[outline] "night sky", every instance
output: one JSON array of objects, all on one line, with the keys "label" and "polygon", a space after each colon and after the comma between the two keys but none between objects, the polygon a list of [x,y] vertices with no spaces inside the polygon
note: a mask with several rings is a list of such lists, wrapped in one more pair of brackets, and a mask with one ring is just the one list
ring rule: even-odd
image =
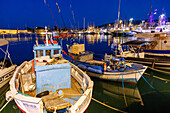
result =
[{"label": "night sky", "polygon": [[[56,4],[56,2],[58,2],[61,12],[65,22],[67,28],[71,27],[71,23],[73,26],[74,24],[71,8],[70,10],[70,3],[71,5],[74,13],[76,24],[80,28],[84,27],[83,26],[83,19],[85,16],[86,23],[86,27],[88,23],[92,25],[94,23],[96,26],[114,22],[117,18],[118,12],[119,0],[46,0],[47,3],[45,5],[44,0],[0,0],[0,28],[15,28],[18,26],[21,30],[25,27],[29,27],[38,26],[44,27],[46,25],[54,26],[55,24],[50,12],[50,11],[47,5],[49,5],[58,26],[59,27],[64,27],[64,25],[62,21],[61,16],[58,11]],[[121,7],[120,18],[124,20],[125,18],[129,19],[130,18],[134,18],[134,20],[137,20],[148,19],[148,15],[146,15],[150,13],[151,4],[153,13],[155,9],[157,9],[157,13],[158,14],[154,15],[154,19],[158,19],[158,17],[162,12],[163,7],[167,17],[170,17],[170,0],[121,0]]]}]

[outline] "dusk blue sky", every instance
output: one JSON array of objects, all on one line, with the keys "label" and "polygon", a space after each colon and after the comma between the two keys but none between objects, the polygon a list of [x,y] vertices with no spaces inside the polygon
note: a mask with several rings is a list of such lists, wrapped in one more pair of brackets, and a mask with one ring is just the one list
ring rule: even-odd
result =
[{"label": "dusk blue sky", "polygon": [[[85,17],[86,27],[88,23],[92,25],[94,23],[96,26],[114,22],[117,18],[118,12],[119,0],[46,0],[47,4],[49,4],[50,7],[55,19],[58,26],[59,27],[64,27],[62,20],[55,3],[58,2],[59,6],[65,22],[67,28],[71,27],[71,23],[74,24],[72,13],[70,7],[70,3],[72,6],[77,26],[79,22],[79,27],[82,28],[83,26],[83,18]],[[54,26],[55,24],[47,5],[44,4],[44,0],[0,0],[0,28],[16,28],[16,26],[23,29],[26,25],[28,27],[39,26],[43,27],[46,25]],[[167,17],[170,17],[170,0],[121,0],[121,5],[120,18],[124,20],[125,18],[129,19],[130,18],[134,18],[134,20],[137,20],[148,19],[148,15],[146,15],[150,12],[150,8],[152,4],[152,10],[154,13],[154,9],[157,9],[157,15],[154,15],[154,19],[158,19],[158,16],[162,13],[162,9],[163,7]]]}]

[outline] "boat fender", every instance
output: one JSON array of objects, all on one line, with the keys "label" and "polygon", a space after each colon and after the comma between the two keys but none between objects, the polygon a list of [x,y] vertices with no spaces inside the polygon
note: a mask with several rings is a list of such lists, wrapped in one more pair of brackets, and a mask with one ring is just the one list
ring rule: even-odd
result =
[{"label": "boat fender", "polygon": [[12,93],[10,92],[12,91],[8,91],[6,94],[6,100],[8,101],[12,99],[13,97]]},{"label": "boat fender", "polygon": [[[102,69],[92,67],[88,67],[87,69],[88,71],[100,74],[104,73],[102,71]],[[102,68],[102,67],[101,66],[101,68]]]},{"label": "boat fender", "polygon": [[108,70],[107,69],[106,67],[107,67],[105,62],[104,64],[104,71]]},{"label": "boat fender", "polygon": [[87,68],[87,66],[82,64],[78,64],[78,67],[84,70],[88,69]]},{"label": "boat fender", "polygon": [[46,91],[42,92],[36,95],[36,97],[39,97],[40,98],[49,94],[49,91]]}]

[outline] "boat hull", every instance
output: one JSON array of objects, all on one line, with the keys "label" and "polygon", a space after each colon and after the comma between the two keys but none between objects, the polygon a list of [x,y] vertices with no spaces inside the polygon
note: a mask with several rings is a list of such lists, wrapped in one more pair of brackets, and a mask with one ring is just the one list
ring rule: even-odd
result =
[{"label": "boat hull", "polygon": [[12,65],[11,67],[7,68],[4,69],[0,71],[1,75],[0,76],[0,89],[2,87],[7,83],[8,83],[13,75],[14,71],[16,67],[16,65]]},{"label": "boat hull", "polygon": [[[147,66],[144,66],[144,69],[139,69],[140,73],[139,74],[138,70],[134,70],[129,72],[104,72],[103,74],[99,74],[88,71],[87,72],[88,75],[92,77],[101,78],[99,79],[114,81],[118,82],[122,82],[122,78],[123,80],[123,82],[128,83],[137,84],[138,81],[141,77],[147,68]],[[123,73],[123,77],[122,75]]]},{"label": "boat hull", "polygon": [[145,49],[144,51],[146,56],[150,56],[161,57],[169,57],[170,59],[170,50],[147,50]]},{"label": "boat hull", "polygon": [[[32,97],[21,93],[17,93],[19,92],[19,87],[21,88],[19,83],[20,79],[20,74],[21,72],[28,62],[23,62],[20,66],[18,66],[10,82],[10,86],[11,96],[13,97],[16,104],[20,110],[24,113],[42,113],[44,112],[43,107],[43,103],[41,98]],[[75,65],[70,63],[71,67],[71,72],[73,76],[72,77],[80,84],[83,89],[84,87],[84,95],[79,98],[74,105],[73,105],[69,108],[69,112],[72,113],[82,113],[86,110],[89,105],[91,101],[93,87],[93,83],[89,77],[82,71],[76,66]],[[30,64],[32,61],[29,62]]]}]

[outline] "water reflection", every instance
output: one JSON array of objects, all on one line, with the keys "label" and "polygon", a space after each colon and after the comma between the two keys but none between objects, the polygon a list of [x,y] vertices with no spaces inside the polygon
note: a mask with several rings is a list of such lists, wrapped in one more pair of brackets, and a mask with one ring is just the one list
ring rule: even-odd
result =
[{"label": "water reflection", "polygon": [[[126,111],[132,112],[133,111],[138,112],[141,110],[138,108],[142,108],[143,108],[144,104],[143,103],[142,98],[138,89],[137,85],[133,84],[125,84],[124,90],[123,91],[122,85],[123,84],[109,81],[105,81],[98,79],[91,79],[93,80],[95,84],[93,96],[96,99],[104,103],[113,107],[121,110]],[[101,105],[95,102],[92,102],[90,106],[91,109],[88,109],[87,112],[96,112],[105,113],[105,111],[113,113],[117,113],[117,111],[111,110],[111,109]],[[123,93],[125,93],[125,95],[127,102],[128,108],[126,108],[124,97]],[[97,107],[100,109],[95,109]],[[135,107],[139,106],[136,109]]]}]

